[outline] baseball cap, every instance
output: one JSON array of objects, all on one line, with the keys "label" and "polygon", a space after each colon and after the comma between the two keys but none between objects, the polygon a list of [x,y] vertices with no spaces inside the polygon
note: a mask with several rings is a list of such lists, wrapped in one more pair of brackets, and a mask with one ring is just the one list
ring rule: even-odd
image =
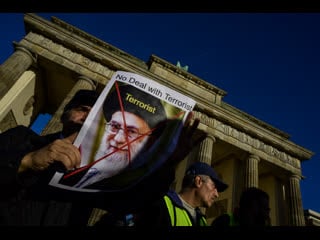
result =
[{"label": "baseball cap", "polygon": [[66,105],[64,109],[64,113],[65,112],[72,109],[73,108],[79,107],[81,105],[91,106],[92,107],[98,98],[99,97],[99,93],[94,90],[80,89],[82,90],[78,90],[73,97]]},{"label": "baseball cap", "polygon": [[222,192],[226,190],[228,187],[228,185],[221,180],[218,176],[217,174],[211,166],[203,162],[196,162],[189,166],[189,167],[186,172],[186,175],[205,175],[210,177],[215,184],[218,191],[218,192]]}]

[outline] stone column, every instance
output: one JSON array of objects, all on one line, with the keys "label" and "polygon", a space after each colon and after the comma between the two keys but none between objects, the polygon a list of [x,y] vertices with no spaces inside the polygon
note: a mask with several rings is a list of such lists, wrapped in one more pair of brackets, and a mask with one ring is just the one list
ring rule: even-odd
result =
[{"label": "stone column", "polygon": [[24,47],[17,44],[18,43],[13,43],[15,44],[15,51],[5,62],[0,65],[0,99],[5,95],[18,79],[32,64],[37,62],[36,57],[34,57],[30,51]]},{"label": "stone column", "polygon": [[92,211],[87,224],[89,226],[94,226],[100,219],[103,215],[107,214],[109,213],[105,210],[97,208],[94,208]]},{"label": "stone column", "polygon": [[[201,142],[198,155],[198,158],[200,162],[204,162],[210,165],[211,167],[212,157],[213,145],[216,141],[215,137],[211,135],[209,135]],[[207,212],[207,209],[203,208],[201,208],[202,212],[205,213]]]},{"label": "stone column", "polygon": [[258,187],[259,180],[258,169],[258,164],[260,160],[261,159],[257,156],[255,155],[251,155],[246,159],[245,164],[244,188],[253,187]]},{"label": "stone column", "polygon": [[198,156],[199,160],[199,161],[204,162],[210,165],[211,167],[212,157],[213,145],[216,141],[215,137],[211,135],[209,135],[201,142]]},{"label": "stone column", "polygon": [[77,91],[81,89],[86,89],[93,90],[97,87],[96,86],[92,80],[84,76],[79,76],[79,79],[68,94],[67,95],[51,119],[42,132],[41,135],[45,135],[51,133],[57,132],[62,130],[62,124],[60,121],[61,116],[63,112],[63,110],[66,104],[70,101]]},{"label": "stone column", "polygon": [[302,204],[301,194],[299,181],[301,180],[300,176],[293,174],[295,175],[290,176],[289,180],[288,193],[289,216],[289,222],[290,226],[305,226],[305,222],[303,209]]}]

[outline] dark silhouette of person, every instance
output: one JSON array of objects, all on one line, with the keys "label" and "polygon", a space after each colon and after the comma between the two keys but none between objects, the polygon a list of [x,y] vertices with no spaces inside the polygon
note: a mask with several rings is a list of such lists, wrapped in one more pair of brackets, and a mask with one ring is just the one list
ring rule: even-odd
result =
[{"label": "dark silhouette of person", "polygon": [[239,206],[235,208],[232,213],[225,213],[217,217],[211,224],[211,226],[216,227],[241,226],[270,226],[270,217],[269,196],[266,192],[259,188],[255,187],[249,187],[243,191],[240,197]]}]

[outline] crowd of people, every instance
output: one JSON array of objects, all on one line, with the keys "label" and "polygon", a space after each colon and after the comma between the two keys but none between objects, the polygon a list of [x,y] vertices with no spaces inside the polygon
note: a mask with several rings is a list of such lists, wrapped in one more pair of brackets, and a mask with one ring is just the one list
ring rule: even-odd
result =
[{"label": "crowd of people", "polygon": [[[0,225],[15,226],[87,226],[90,215],[94,208],[100,208],[108,212],[94,225],[99,226],[205,226],[222,227],[236,225],[270,225],[269,212],[269,197],[263,190],[250,188],[241,197],[238,211],[233,213],[234,224],[230,223],[231,213],[217,218],[210,225],[200,208],[210,208],[219,195],[229,186],[221,180],[213,168],[208,164],[195,160],[188,168],[183,179],[181,190],[177,192],[171,189],[172,183],[175,179],[175,171],[178,164],[199,144],[207,137],[206,133],[197,131],[199,119],[192,121],[191,112],[184,124],[175,149],[167,158],[165,162],[141,180],[128,188],[124,188],[118,191],[86,193],[55,187],[48,184],[56,172],[64,173],[80,168],[81,158],[81,152],[73,143],[89,113],[99,96],[98,92],[91,90],[79,90],[65,107],[61,118],[62,130],[56,133],[41,136],[25,126],[18,126],[0,134],[0,184],[3,190],[0,198]],[[123,112],[105,103],[104,108],[111,112],[106,116],[106,125],[103,143],[109,144],[98,151],[101,156],[108,153],[108,148],[119,151],[113,161],[116,165],[120,160],[126,162],[132,158],[139,152],[135,144],[128,144],[128,139],[141,137],[138,142],[148,141],[150,130],[154,128],[153,123],[144,121],[143,114],[128,108],[125,119],[127,123],[122,122]],[[83,188],[103,180],[104,173],[108,171],[101,166],[96,166],[89,168],[73,186]],[[163,118],[164,111],[159,108],[159,118]],[[251,201],[252,197],[262,199],[261,201]]]}]

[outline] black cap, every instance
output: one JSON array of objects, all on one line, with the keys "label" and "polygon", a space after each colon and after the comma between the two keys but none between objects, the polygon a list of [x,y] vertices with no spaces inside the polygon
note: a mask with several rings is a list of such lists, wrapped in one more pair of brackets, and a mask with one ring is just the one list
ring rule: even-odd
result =
[{"label": "black cap", "polygon": [[[164,107],[159,99],[133,86],[129,85],[120,85],[119,90],[121,97],[121,102],[123,106],[123,110],[134,114],[145,120],[151,129],[155,127],[159,123],[167,119],[166,113]],[[103,109],[104,115],[107,121],[110,121],[112,115],[117,111],[121,111],[121,108],[116,88],[108,94],[105,100],[103,105]]]},{"label": "black cap", "polygon": [[228,187],[228,185],[222,181],[212,167],[206,163],[202,162],[196,162],[189,166],[189,167],[186,172],[186,175],[205,175],[210,177],[215,184],[218,191],[218,192],[222,192],[226,190]]},{"label": "black cap", "polygon": [[73,97],[66,105],[64,109],[64,113],[65,112],[74,108],[78,107],[82,105],[90,106],[92,107],[95,103],[98,97],[99,97],[99,93],[98,93],[94,90],[93,90],[82,89],[77,92],[76,93]]}]

